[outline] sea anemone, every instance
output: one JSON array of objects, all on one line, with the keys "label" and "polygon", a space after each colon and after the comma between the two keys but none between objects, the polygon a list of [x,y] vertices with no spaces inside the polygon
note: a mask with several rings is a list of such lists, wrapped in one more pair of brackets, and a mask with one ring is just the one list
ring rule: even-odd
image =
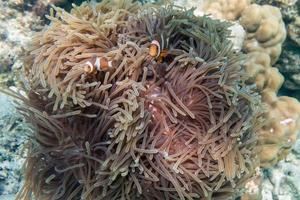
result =
[{"label": "sea anemone", "polygon": [[247,77],[240,66],[242,55],[232,49],[228,28],[230,24],[205,17],[195,17],[192,10],[186,10],[170,4],[156,5],[149,4],[143,5],[126,1],[103,1],[97,4],[84,3],[68,13],[56,7],[48,18],[52,21],[33,41],[25,70],[28,83],[26,89],[27,97],[12,94],[23,101],[19,109],[34,127],[35,133],[29,143],[29,152],[25,167],[25,183],[18,195],[17,199],[62,200],[85,199],[89,200],[102,199],[224,199],[236,195],[253,173],[258,164],[256,153],[256,132],[261,125],[260,97],[251,86],[245,84]]}]

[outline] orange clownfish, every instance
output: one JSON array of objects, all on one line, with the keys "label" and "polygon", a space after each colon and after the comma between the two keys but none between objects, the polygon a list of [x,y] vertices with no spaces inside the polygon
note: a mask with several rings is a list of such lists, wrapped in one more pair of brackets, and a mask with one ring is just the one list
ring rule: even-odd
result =
[{"label": "orange clownfish", "polygon": [[149,48],[149,52],[150,56],[155,57],[155,58],[159,56],[160,54],[160,45],[158,41],[157,40],[153,40],[151,43]]},{"label": "orange clownfish", "polygon": [[150,45],[149,50],[149,54],[150,56],[158,59],[158,62],[162,62],[165,57],[167,57],[168,53],[168,50],[166,49],[161,50],[161,48],[159,42],[157,40],[153,40]]},{"label": "orange clownfish", "polygon": [[84,66],[84,71],[87,73],[92,73],[96,71],[106,71],[110,68],[112,68],[112,61],[109,61],[107,58],[103,57],[96,57],[98,58],[94,58],[90,61],[87,61]]}]

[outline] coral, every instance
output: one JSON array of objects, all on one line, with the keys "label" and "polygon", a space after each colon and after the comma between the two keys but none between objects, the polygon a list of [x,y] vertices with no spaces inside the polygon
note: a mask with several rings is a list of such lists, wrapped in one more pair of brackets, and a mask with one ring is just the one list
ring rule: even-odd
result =
[{"label": "coral", "polygon": [[266,4],[274,6],[280,9],[283,19],[286,23],[289,23],[294,20],[295,16],[297,16],[298,15],[300,11],[299,6],[300,5],[299,1],[295,0],[256,0],[253,2],[260,5],[264,5]]},{"label": "coral", "polygon": [[275,6],[279,8],[281,12],[287,28],[287,37],[288,39],[284,42],[283,46],[283,50],[281,55],[277,61],[274,66],[278,68],[280,72],[284,75],[285,79],[284,84],[284,89],[289,91],[283,91],[283,93],[292,96],[299,98],[296,91],[300,89],[300,78],[299,74],[300,70],[300,62],[299,51],[300,41],[299,37],[300,23],[299,17],[300,11],[300,2],[292,0],[288,1],[268,0],[264,0],[258,1],[254,1],[260,4],[270,4]]},{"label": "coral", "polygon": [[205,17],[194,17],[192,10],[180,9],[171,5],[142,5],[128,1],[103,1],[99,3],[85,2],[68,13],[57,7],[48,17],[52,22],[33,39],[25,70],[28,81],[25,97],[12,91],[5,91],[24,103],[18,106],[20,111],[36,129],[29,144],[29,153],[26,163],[25,183],[17,198],[26,200],[37,199],[131,199],[227,199],[234,196],[254,173],[258,164],[256,147],[257,143],[257,130],[262,125],[260,97],[253,87],[244,83],[247,78],[241,67],[241,54],[233,49],[228,28],[230,24]]},{"label": "coral", "polygon": [[[68,2],[65,0],[37,0],[29,9],[38,16],[43,16],[47,14],[50,7],[50,5],[64,4]],[[27,2],[22,2],[25,3]],[[72,3],[71,1],[70,3]]]},{"label": "coral", "polygon": [[243,195],[242,195],[240,199],[243,200],[261,200],[262,198],[261,192],[262,188],[262,173],[259,167],[258,169],[257,167],[255,176],[246,183],[245,187],[245,191]]},{"label": "coral", "polygon": [[236,22],[232,22],[232,26],[229,27],[229,28],[231,31],[231,35],[230,39],[232,42],[234,46],[233,47],[236,51],[240,52],[243,46],[244,41],[245,39],[246,33],[242,26],[238,23]]},{"label": "coral", "polygon": [[14,107],[13,103],[11,103],[12,99],[0,93],[0,105],[1,103],[0,112],[0,198],[2,199],[1,195],[12,194],[16,194],[20,188],[21,184],[21,174],[22,172],[21,167],[24,162],[26,154],[24,150],[24,145],[27,138],[28,140],[28,135],[23,133],[32,133],[31,129],[28,126],[23,118],[19,115]]},{"label": "coral", "polygon": [[12,68],[19,68],[19,57],[24,55],[24,49],[27,43],[32,36],[33,32],[32,29],[38,29],[38,27],[40,22],[38,18],[34,17],[32,13],[26,12],[21,13],[12,7],[12,5],[5,1],[1,1],[0,4],[1,13],[0,14],[0,22],[1,20],[0,27],[0,73],[12,71]]},{"label": "coral", "polygon": [[299,184],[300,177],[299,169],[300,161],[300,139],[298,134],[297,141],[293,148],[292,152],[288,155],[286,159],[281,161],[276,165],[272,168],[266,169],[264,171],[264,178],[262,183],[263,199],[300,199],[300,182]]},{"label": "coral", "polygon": [[299,102],[295,99],[290,97],[284,96],[277,97],[273,91],[264,91],[262,95],[263,99],[262,100],[267,103],[268,109],[267,107],[266,118],[269,119],[259,133],[259,141],[262,149],[260,155],[261,167],[269,167],[275,164],[280,160],[284,158],[290,151],[295,141],[300,129],[300,106]]},{"label": "coral", "polygon": [[245,70],[249,76],[249,78],[247,81],[248,84],[253,84],[255,83],[257,88],[260,92],[266,90],[271,90],[277,93],[279,89],[282,85],[284,80],[284,77],[279,73],[277,68],[271,66],[271,61],[269,55],[265,53],[261,52],[252,52],[247,54],[247,58],[245,61],[244,66]]},{"label": "coral", "polygon": [[240,20],[241,25],[244,27],[247,33],[246,38],[243,49],[246,53],[255,51],[264,52],[268,53],[271,59],[271,64],[274,64],[277,60],[281,52],[281,47],[286,37],[286,31],[284,23],[280,12],[278,8],[271,6],[267,5],[261,6],[256,4],[252,4],[246,8],[242,14]]},{"label": "coral", "polygon": [[[218,0],[220,1],[207,1],[204,7],[205,14],[212,13],[213,17],[230,20],[238,20],[245,30],[246,35],[242,50],[246,53],[246,58],[243,64],[245,71],[249,77],[245,82],[250,85],[254,83],[257,91],[263,95],[262,103],[266,105],[266,113],[264,117],[266,120],[266,124],[258,132],[260,148],[261,147],[259,156],[261,160],[261,167],[269,167],[285,157],[290,150],[296,136],[299,118],[299,114],[295,113],[287,114],[283,114],[283,110],[280,106],[284,108],[298,110],[299,104],[296,100],[285,96],[281,97],[276,96],[284,81],[284,77],[278,72],[280,71],[285,75],[289,74],[284,84],[296,89],[297,82],[299,79],[297,59],[297,53],[292,55],[287,56],[284,52],[275,68],[271,66],[277,61],[282,49],[282,45],[286,37],[286,29],[279,9],[273,6],[265,5],[249,4],[241,7],[239,3],[244,4],[244,1],[233,3],[226,1]],[[281,7],[296,8],[296,1],[276,1],[276,3],[282,5]],[[298,36],[296,22],[291,25],[289,30],[295,41]],[[238,13],[234,15],[230,12],[223,12],[221,8],[227,8],[226,4]],[[294,123],[294,125],[286,126],[281,124],[281,122],[290,118]],[[264,137],[272,137],[273,139],[271,143]],[[288,18],[285,14],[286,20],[291,20],[291,16]],[[290,64],[285,63],[295,61]],[[295,59],[290,60],[291,56]],[[228,13],[230,17],[226,16]]]},{"label": "coral", "polygon": [[72,4],[78,5],[79,4],[83,2],[85,0],[6,0],[8,5],[12,8],[19,11],[20,13],[27,12],[31,14],[32,19],[40,19],[42,23],[48,24],[49,22],[45,16],[45,15],[49,14],[49,11],[52,5],[53,5],[64,8],[64,9],[69,10],[72,8]]},{"label": "coral", "polygon": [[300,127],[300,104],[296,99],[285,96],[276,97],[276,95],[284,80],[283,76],[279,73],[277,68],[272,67],[270,63],[270,58],[267,53],[257,52],[252,52],[246,55],[248,56],[244,64],[245,70],[250,77],[247,81],[248,85],[255,83],[262,96],[262,101],[266,106],[266,111],[265,115],[266,123],[258,132],[260,151],[259,158],[260,156],[260,165],[263,167],[269,167],[275,164],[289,153],[297,135]]},{"label": "coral", "polygon": [[250,77],[247,81],[248,85],[255,83],[262,96],[262,102],[266,104],[266,111],[265,115],[266,123],[258,132],[260,149],[260,163],[262,167],[269,167],[275,164],[289,153],[297,135],[300,127],[300,104],[296,99],[285,96],[276,97],[276,95],[284,80],[283,76],[279,73],[277,68],[271,67],[270,62],[270,58],[267,53],[257,52],[252,52],[246,55],[248,56],[244,64],[245,70]]},{"label": "coral", "polygon": [[16,82],[17,84],[18,80],[16,80],[16,78],[13,73],[5,72],[7,73],[0,73],[0,86],[4,86],[3,85],[8,87],[16,85]]},{"label": "coral", "polygon": [[[283,84],[284,78],[279,72],[283,73],[286,79],[283,85],[298,92],[297,82],[299,79],[299,53],[295,41],[292,47],[285,44],[282,55],[278,58],[281,52],[282,45],[286,37],[286,33],[283,21],[290,23],[289,28],[290,35],[296,42],[298,38],[298,32],[296,20],[297,13],[299,12],[296,1],[275,1],[268,2],[279,6],[283,16],[280,15],[279,9],[271,6],[260,6],[253,4],[244,9],[239,20],[241,24],[245,29],[247,33],[243,49],[247,57],[243,64],[245,70],[249,77],[246,84],[256,84],[256,90],[262,94],[262,103],[265,104],[265,112],[264,119],[266,119],[265,123],[258,132],[260,166],[264,168],[273,166],[281,160],[284,159],[291,150],[292,146],[299,131],[300,124],[299,103],[296,99],[285,96],[277,96],[278,91]],[[257,192],[252,193],[247,192],[240,198],[245,199],[261,199],[261,180],[249,180],[246,185],[255,188]],[[218,9],[214,17],[218,17],[222,19],[226,19]],[[215,1],[214,4],[219,4],[220,1]],[[264,0],[259,3],[264,4]],[[288,42],[291,43],[290,36]],[[281,95],[286,94],[281,91]],[[204,10],[206,14],[208,10]],[[273,64],[277,61],[276,65]]]},{"label": "coral", "polygon": [[212,14],[213,17],[220,19],[232,20],[236,20],[239,18],[246,7],[249,6],[250,2],[249,0],[216,0],[218,1],[210,0],[206,0],[205,2],[204,0],[203,11],[204,9],[205,13]]}]

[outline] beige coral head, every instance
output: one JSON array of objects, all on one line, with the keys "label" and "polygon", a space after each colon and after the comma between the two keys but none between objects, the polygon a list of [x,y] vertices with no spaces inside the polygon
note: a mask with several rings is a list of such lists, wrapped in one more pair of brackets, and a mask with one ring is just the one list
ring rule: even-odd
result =
[{"label": "beige coral head", "polygon": [[205,0],[204,3],[203,9],[205,13],[211,14],[214,17],[218,19],[235,20],[237,20],[240,16],[243,11],[250,3],[250,1],[248,0],[213,0],[215,1],[209,0]]},{"label": "beige coral head", "polygon": [[247,38],[244,43],[244,47],[243,48],[246,53],[255,51],[264,52],[268,53],[271,59],[271,64],[274,64],[278,58],[281,52],[281,47],[286,37],[286,31],[284,23],[279,9],[275,7],[268,5],[261,6],[256,4],[252,4],[245,9],[241,16],[240,21],[241,24],[247,32]]},{"label": "beige coral head", "polygon": [[271,66],[271,60],[268,54],[267,53],[259,52],[251,52],[247,54],[247,59],[245,60],[244,67],[245,70],[248,74],[250,78],[249,77],[248,83],[255,83],[257,88],[260,92],[264,90],[270,90],[276,92],[277,92],[282,85],[284,80],[284,77],[279,73],[278,69]]},{"label": "beige coral head", "polygon": [[240,22],[243,27],[244,27],[247,32],[252,33],[256,31],[259,27],[261,23],[261,12],[259,8],[259,5],[255,4],[253,4],[248,7],[248,8],[244,10],[240,19]]},{"label": "beige coral head", "polygon": [[291,148],[294,143],[299,132],[300,124],[300,103],[295,99],[287,96],[277,97],[273,91],[264,91],[262,95],[263,96],[263,100],[267,105],[266,119],[268,119],[265,125],[259,132],[260,153],[259,155],[261,162],[261,167],[269,167],[275,164],[286,156],[290,152]]}]

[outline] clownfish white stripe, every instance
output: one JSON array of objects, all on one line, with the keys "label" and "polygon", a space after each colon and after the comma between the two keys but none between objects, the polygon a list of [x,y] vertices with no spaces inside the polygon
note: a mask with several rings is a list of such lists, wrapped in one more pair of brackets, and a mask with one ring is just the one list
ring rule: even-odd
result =
[{"label": "clownfish white stripe", "polygon": [[158,47],[160,47],[160,45],[158,41],[156,40],[154,40],[150,43],[156,45]]},{"label": "clownfish white stripe", "polygon": [[86,64],[91,68],[93,68],[93,66],[91,62],[89,61],[88,61],[84,64]]},{"label": "clownfish white stripe", "polygon": [[108,67],[111,68],[112,68],[112,61],[108,61]]},{"label": "clownfish white stripe", "polygon": [[101,66],[100,59],[101,58],[97,57],[95,63],[96,68],[99,72],[101,70]]}]

